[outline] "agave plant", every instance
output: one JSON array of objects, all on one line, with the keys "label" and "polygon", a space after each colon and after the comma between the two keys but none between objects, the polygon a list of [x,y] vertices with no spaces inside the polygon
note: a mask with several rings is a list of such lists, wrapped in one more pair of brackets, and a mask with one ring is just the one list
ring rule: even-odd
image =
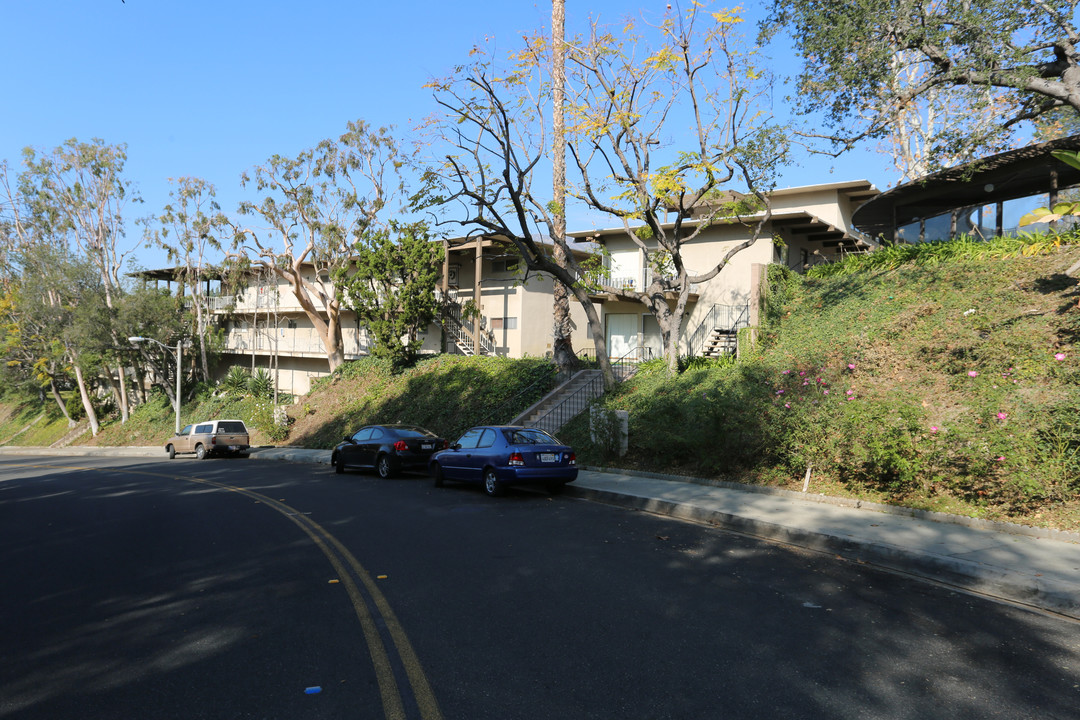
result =
[{"label": "agave plant", "polygon": [[239,396],[248,392],[251,378],[251,374],[246,368],[239,366],[232,366],[221,382],[222,387],[230,396]]},{"label": "agave plant", "polygon": [[254,396],[260,398],[270,398],[273,394],[273,380],[269,372],[264,368],[258,368],[250,377],[248,384],[248,390]]}]

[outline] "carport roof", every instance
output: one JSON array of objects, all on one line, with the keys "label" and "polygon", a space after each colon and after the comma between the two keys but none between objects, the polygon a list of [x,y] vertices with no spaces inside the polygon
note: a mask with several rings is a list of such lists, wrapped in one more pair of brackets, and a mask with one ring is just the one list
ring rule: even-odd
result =
[{"label": "carport roof", "polygon": [[1065,188],[1080,183],[1080,170],[1058,160],[1051,155],[1052,150],[1080,150],[1080,134],[1069,137],[1037,144],[995,155],[928,175],[916,181],[893,188],[864,203],[853,214],[853,224],[870,237],[889,236],[895,228],[961,208],[992,204],[1003,201],[1046,193],[1051,191],[1053,172],[1057,175],[1056,188]]}]

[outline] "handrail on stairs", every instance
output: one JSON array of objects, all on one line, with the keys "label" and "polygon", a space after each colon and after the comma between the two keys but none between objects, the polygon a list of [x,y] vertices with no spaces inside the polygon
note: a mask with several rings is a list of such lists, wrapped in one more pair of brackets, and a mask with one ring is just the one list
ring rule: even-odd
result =
[{"label": "handrail on stairs", "polygon": [[749,326],[749,303],[735,305],[713,304],[706,316],[695,329],[688,340],[688,356],[697,357],[703,350],[706,343],[714,330],[721,330],[728,333],[736,333],[739,329]]},{"label": "handrail on stairs", "polygon": [[[595,375],[574,392],[566,397],[532,422],[527,422],[527,426],[540,428],[553,435],[568,422],[579,414],[597,397],[603,393],[603,375]],[[636,368],[636,363],[647,356],[651,358],[652,348],[635,347],[613,362],[612,366],[617,381],[621,382],[630,377]]]}]

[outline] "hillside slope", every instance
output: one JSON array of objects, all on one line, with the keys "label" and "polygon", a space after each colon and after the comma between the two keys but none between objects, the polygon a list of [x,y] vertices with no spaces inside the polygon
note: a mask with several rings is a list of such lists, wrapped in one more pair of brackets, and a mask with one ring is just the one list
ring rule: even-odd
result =
[{"label": "hillside slope", "polygon": [[849,495],[931,509],[1080,529],[1080,285],[1063,272],[1080,260],[1080,248],[1066,246],[1044,256],[999,258],[976,251],[969,257],[951,257],[933,248],[894,269],[854,269],[847,275],[815,279],[773,272],[767,324],[756,353],[737,364],[697,363],[675,379],[665,378],[658,367],[648,368],[603,402],[607,408],[630,410],[630,454],[618,461],[591,443],[583,418],[564,431],[589,460],[800,488],[810,467],[812,491]]}]

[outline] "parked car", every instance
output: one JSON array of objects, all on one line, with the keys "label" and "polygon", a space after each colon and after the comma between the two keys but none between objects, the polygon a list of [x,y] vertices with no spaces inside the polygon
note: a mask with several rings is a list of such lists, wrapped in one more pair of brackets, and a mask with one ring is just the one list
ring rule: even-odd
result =
[{"label": "parked car", "polygon": [[200,460],[213,455],[232,455],[247,458],[249,447],[249,433],[243,421],[232,419],[202,421],[183,428],[180,433],[169,440],[165,448],[171,460],[178,454],[193,453]]},{"label": "parked car", "polygon": [[331,461],[337,473],[342,473],[347,469],[374,469],[380,477],[389,478],[404,470],[424,471],[433,453],[448,446],[446,440],[423,428],[416,426],[395,424],[365,426],[351,435],[347,435],[333,450]]},{"label": "parked car", "polygon": [[442,487],[445,480],[482,483],[485,492],[492,496],[501,495],[506,485],[542,484],[553,494],[561,491],[567,483],[574,481],[577,477],[576,455],[571,447],[563,444],[541,429],[516,426],[482,426],[472,428],[447,449],[436,453],[431,459],[429,470],[437,487]]}]

